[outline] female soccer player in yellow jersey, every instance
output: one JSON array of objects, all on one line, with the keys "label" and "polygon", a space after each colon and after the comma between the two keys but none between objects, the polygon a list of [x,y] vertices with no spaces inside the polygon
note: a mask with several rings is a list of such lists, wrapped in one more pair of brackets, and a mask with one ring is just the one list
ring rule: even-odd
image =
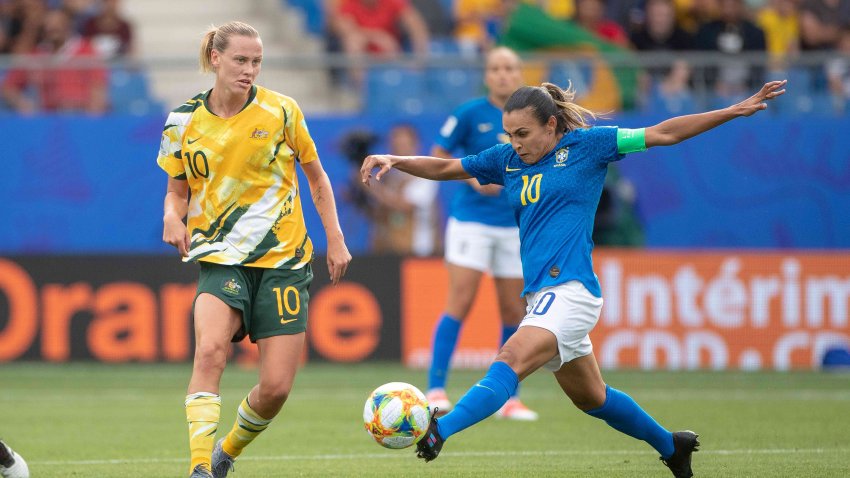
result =
[{"label": "female soccer player in yellow jersey", "polygon": [[[213,88],[198,95],[171,112],[165,124],[157,162],[169,175],[165,198],[163,241],[176,247],[186,261],[197,261],[201,267],[194,307],[195,345],[194,366],[185,402],[191,454],[190,477],[224,477],[232,469],[234,460],[279,412],[290,392],[304,345],[313,247],[305,227],[295,166],[297,161],[304,172],[327,237],[327,264],[332,282],[336,284],[344,274],[351,259],[340,228],[332,189],[300,110],[294,99],[253,84],[261,68],[263,48],[258,32],[248,24],[233,21],[208,30],[201,43],[200,69],[216,74]],[[230,342],[242,340],[246,335],[259,349],[259,381],[239,405],[235,425],[225,438],[215,442],[220,412],[219,386]]]}]

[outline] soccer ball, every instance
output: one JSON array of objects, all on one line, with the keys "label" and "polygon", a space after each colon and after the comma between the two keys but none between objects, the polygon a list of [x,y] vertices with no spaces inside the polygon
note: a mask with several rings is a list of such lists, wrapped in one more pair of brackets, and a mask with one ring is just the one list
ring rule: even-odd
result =
[{"label": "soccer ball", "polygon": [[365,428],[378,444],[390,449],[400,449],[408,447],[416,443],[425,433],[430,423],[430,412],[427,399],[421,391],[411,384],[400,382],[392,382],[380,386],[372,392],[365,402],[363,417]]}]

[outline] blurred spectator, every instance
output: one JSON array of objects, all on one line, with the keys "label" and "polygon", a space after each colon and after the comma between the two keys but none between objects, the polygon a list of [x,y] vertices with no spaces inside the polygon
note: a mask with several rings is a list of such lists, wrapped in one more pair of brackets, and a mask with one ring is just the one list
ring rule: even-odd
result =
[{"label": "blurred spectator", "polygon": [[[401,173],[392,170],[381,178],[382,188],[370,188],[363,185],[359,177],[359,166],[379,140],[378,136],[367,130],[354,130],[346,135],[341,142],[343,152],[352,164],[351,179],[347,193],[347,199],[357,206],[371,221],[370,247],[372,252],[423,256],[434,255],[440,248],[441,233],[437,196],[439,187],[437,183]],[[398,155],[422,155],[419,133],[411,125],[401,124],[392,127],[388,135],[389,150]]]},{"label": "blurred spectator", "polygon": [[[409,43],[409,49],[418,55],[427,55],[430,39],[426,24],[420,13],[406,0],[327,0],[326,11],[328,30],[328,49],[332,52],[341,51],[350,56],[357,57],[366,54],[382,57],[394,57],[405,51],[405,42]],[[353,68],[350,72],[352,81],[359,87],[363,83],[364,71],[360,68]]]},{"label": "blurred spectator", "polygon": [[631,32],[644,22],[644,6],[646,2],[643,0],[605,0],[606,8],[605,16],[619,25],[624,28],[627,33]]},{"label": "blurred spectator", "polygon": [[435,0],[410,0],[411,5],[420,13],[426,25],[430,37],[442,39],[451,38],[454,30],[454,20],[450,12],[445,9],[443,1]]},{"label": "blurred spectator", "polygon": [[609,163],[608,170],[594,220],[592,239],[595,245],[621,247],[639,247],[644,245],[645,239],[641,223],[638,219],[636,211],[636,192],[633,183],[621,175],[616,163]]},{"label": "blurred spectator", "polygon": [[40,40],[45,16],[47,11],[47,7],[44,0],[11,0],[10,15],[7,33],[10,45],[8,51],[15,54],[28,53],[34,49]]},{"label": "blurred spectator", "polygon": [[48,0],[48,7],[51,9],[63,9],[70,15],[73,32],[81,33],[87,21],[97,15],[101,1],[99,0]]},{"label": "blurred spectator", "polygon": [[352,55],[368,53],[387,56],[393,56],[403,52],[405,38],[409,41],[411,51],[424,56],[428,51],[429,32],[422,16],[407,0],[330,0],[330,6],[328,10],[328,22],[331,34],[337,37],[345,53]]},{"label": "blurred spectator", "polygon": [[720,67],[705,68],[705,78],[707,83],[715,88],[721,96],[734,96],[755,88],[761,83],[762,69],[757,67],[750,68],[747,60],[736,58],[739,54],[746,52],[764,51],[766,47],[764,32],[748,19],[744,0],[720,0],[719,19],[702,25],[695,36],[696,47],[701,50],[718,51],[729,55]]},{"label": "blurred spectator", "polygon": [[614,21],[605,18],[605,3],[601,0],[575,0],[575,12],[573,21],[592,33],[596,34],[599,38],[624,47],[630,47],[629,38],[622,27]]},{"label": "blurred spectator", "polygon": [[13,3],[8,0],[0,0],[0,54],[6,54],[10,52],[11,48],[11,39],[9,35],[9,30],[13,11]]},{"label": "blurred spectator", "polygon": [[848,103],[850,103],[850,26],[846,26],[840,33],[837,44],[837,55],[826,63],[826,73],[829,89],[833,99],[834,104],[838,113],[843,113],[847,111]]},{"label": "blurred spectator", "polygon": [[[671,51],[693,50],[693,38],[688,32],[677,26],[675,16],[675,6],[672,0],[648,0],[645,6],[645,15],[644,22],[631,35],[631,42],[637,50],[658,52]],[[646,70],[649,77],[641,76],[642,91],[650,92],[648,96],[656,95],[658,91],[653,91],[658,85],[672,71],[665,61],[664,65],[650,65]],[[677,84],[681,74],[681,68],[671,80]],[[646,105],[651,105],[653,101],[649,101]],[[678,111],[668,111],[673,114]],[[687,88],[687,81],[683,86]],[[675,96],[678,97],[678,91]]]},{"label": "blurred spectator", "polygon": [[719,12],[718,0],[675,0],[677,15],[677,22],[682,28],[691,33],[696,33],[700,26],[717,19]]},{"label": "blurred spectator", "polygon": [[52,10],[46,14],[42,33],[43,39],[31,53],[20,58],[25,67],[12,68],[2,83],[2,95],[11,107],[21,113],[30,114],[40,110],[54,112],[85,111],[91,113],[104,113],[107,109],[107,73],[100,63],[95,51],[89,42],[76,35],[71,28],[71,18],[64,10]]},{"label": "blurred spectator", "polygon": [[644,23],[631,33],[631,44],[638,50],[647,51],[677,51],[693,49],[693,37],[676,24],[674,0],[647,0],[645,7],[645,14]]},{"label": "blurred spectator", "polygon": [[462,53],[476,54],[489,49],[497,42],[505,15],[503,0],[454,0],[454,16],[456,21],[455,36]]},{"label": "blurred spectator", "polygon": [[803,50],[832,49],[836,47],[842,28],[850,24],[850,0],[802,0],[800,7],[800,26],[801,46]]},{"label": "blurred spectator", "polygon": [[799,16],[796,0],[769,0],[768,4],[757,13],[757,22],[764,32],[767,50],[773,61],[779,61],[791,55],[796,55],[799,51],[800,33]]},{"label": "blurred spectator", "polygon": [[83,37],[88,39],[101,56],[106,59],[114,59],[127,56],[131,54],[133,33],[131,24],[124,19],[120,12],[119,0],[102,0],[100,10],[98,14],[88,19],[84,24],[81,31]]},{"label": "blurred spectator", "polygon": [[[376,201],[377,206],[373,212],[373,230],[372,251],[379,253],[391,253],[404,255],[431,256],[438,252],[441,238],[440,222],[437,197],[440,185],[436,182],[401,173],[394,170],[384,176],[381,181],[383,188],[365,188]],[[418,133],[412,125],[402,124],[392,128],[388,135],[390,154],[406,156],[423,155]]]},{"label": "blurred spectator", "polygon": [[649,100],[646,104],[648,112],[665,112],[672,115],[679,115],[688,114],[696,111],[696,104],[690,86],[691,70],[687,62],[683,60],[675,60],[668,72],[660,81],[654,82]]}]

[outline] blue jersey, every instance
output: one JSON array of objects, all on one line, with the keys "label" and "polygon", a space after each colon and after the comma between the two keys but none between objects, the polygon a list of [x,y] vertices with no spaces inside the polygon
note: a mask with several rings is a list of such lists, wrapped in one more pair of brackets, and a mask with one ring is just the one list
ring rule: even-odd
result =
[{"label": "blue jersey", "polygon": [[593,271],[591,255],[593,244],[591,237],[595,214],[602,190],[609,162],[621,159],[625,156],[618,153],[617,127],[595,127],[566,133],[555,148],[534,165],[525,164],[507,143],[461,159],[464,169],[482,184],[496,183],[505,186],[520,231],[522,264],[525,287],[523,295],[573,280],[579,280],[595,297],[602,297],[598,279]]},{"label": "blue jersey", "polygon": [[[485,98],[479,98],[465,103],[456,109],[443,125],[436,143],[449,152],[459,151],[463,156],[477,154],[497,144],[505,143],[507,139],[502,130],[502,111]],[[501,227],[516,227],[513,214],[509,206],[508,198],[504,189],[497,197],[480,194],[468,184],[462,183],[450,204],[449,215],[460,221],[472,222]]]}]

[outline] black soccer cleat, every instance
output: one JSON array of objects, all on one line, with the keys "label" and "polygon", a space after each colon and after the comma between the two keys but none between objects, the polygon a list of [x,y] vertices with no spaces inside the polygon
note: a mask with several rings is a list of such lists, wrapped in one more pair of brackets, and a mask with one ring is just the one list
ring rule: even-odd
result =
[{"label": "black soccer cleat", "polygon": [[14,456],[9,448],[0,440],[0,468],[11,468],[15,463]]},{"label": "black soccer cleat", "polygon": [[423,459],[427,462],[431,461],[437,458],[442,448],[444,441],[438,431],[436,415],[437,416],[439,408],[435,407],[432,414],[429,426],[424,435],[417,443],[417,457]]},{"label": "black soccer cleat", "polygon": [[693,474],[691,467],[691,461],[692,453],[697,451],[700,444],[698,440],[698,435],[690,430],[673,432],[674,453],[666,460],[663,457],[659,459],[672,471],[675,478],[691,478]]}]

